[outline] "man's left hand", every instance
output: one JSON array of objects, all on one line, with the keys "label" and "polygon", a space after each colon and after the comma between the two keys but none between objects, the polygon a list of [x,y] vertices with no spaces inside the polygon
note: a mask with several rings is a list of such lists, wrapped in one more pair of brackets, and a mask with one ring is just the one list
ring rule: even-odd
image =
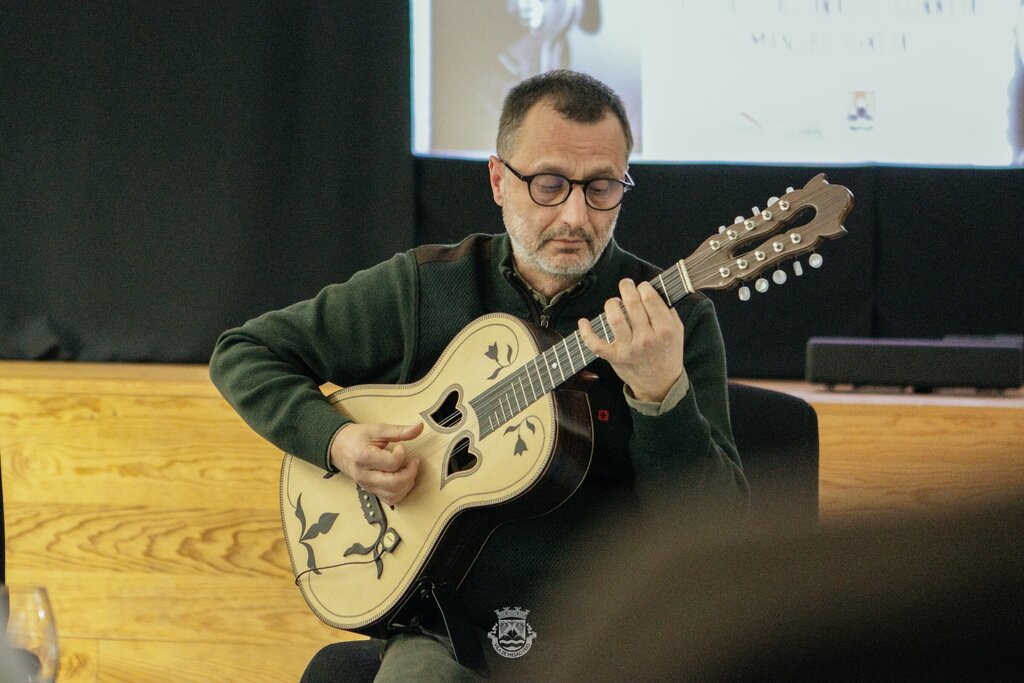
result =
[{"label": "man's left hand", "polygon": [[670,308],[649,282],[638,285],[628,278],[619,283],[620,298],[609,299],[605,305],[605,315],[613,336],[611,344],[596,335],[587,319],[579,320],[579,329],[582,340],[597,356],[609,362],[617,374],[630,388],[637,399],[642,401],[661,402],[683,372],[684,328],[678,314]]}]

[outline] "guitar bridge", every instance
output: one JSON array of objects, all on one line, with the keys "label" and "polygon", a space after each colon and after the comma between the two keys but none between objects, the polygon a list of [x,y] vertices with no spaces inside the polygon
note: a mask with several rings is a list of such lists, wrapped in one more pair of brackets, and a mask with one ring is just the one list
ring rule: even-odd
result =
[{"label": "guitar bridge", "polygon": [[379,526],[379,532],[377,538],[371,546],[364,546],[359,543],[355,543],[343,552],[346,557],[353,554],[364,555],[372,553],[372,557],[377,570],[377,578],[380,579],[383,571],[382,555],[387,552],[392,552],[401,543],[401,536],[395,529],[388,527],[386,516],[378,498],[356,484],[356,490],[364,517],[368,524]]}]

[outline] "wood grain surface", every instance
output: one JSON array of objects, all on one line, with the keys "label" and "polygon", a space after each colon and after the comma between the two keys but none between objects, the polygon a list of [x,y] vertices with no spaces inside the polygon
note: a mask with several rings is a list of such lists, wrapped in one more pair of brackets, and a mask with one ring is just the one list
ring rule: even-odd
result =
[{"label": "wood grain surface", "polygon": [[[0,362],[0,448],[6,517],[8,581],[12,586],[45,585],[51,594],[61,640],[61,682],[297,681],[310,657],[326,643],[360,637],[325,626],[310,613],[294,583],[281,532],[277,495],[281,453],[252,432],[214,390],[203,366]],[[1024,486],[1024,399],[1018,391],[1002,396],[933,396],[837,393],[795,382],[749,382],[801,396],[815,407],[819,416],[821,519],[831,523],[883,516],[906,515],[981,502]]]},{"label": "wood grain surface", "polygon": [[281,453],[252,432],[211,386],[204,367],[0,362],[0,445],[6,517],[8,581],[12,586],[43,585],[49,589],[61,639],[61,681],[297,681],[310,657],[325,644],[358,636],[323,625],[308,609],[294,583],[281,532],[277,493]]}]

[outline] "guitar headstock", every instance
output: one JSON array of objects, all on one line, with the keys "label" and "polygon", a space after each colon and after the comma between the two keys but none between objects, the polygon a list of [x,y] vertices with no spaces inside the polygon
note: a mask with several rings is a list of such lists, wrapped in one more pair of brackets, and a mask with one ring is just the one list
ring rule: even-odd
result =
[{"label": "guitar headstock", "polygon": [[[765,209],[747,218],[740,217],[730,226],[720,228],[720,232],[706,239],[694,253],[682,262],[695,289],[725,290],[753,280],[770,268],[814,250],[826,239],[836,239],[846,234],[843,222],[853,206],[853,195],[845,186],[829,184],[823,174],[818,174],[801,189],[789,190],[780,198],[772,198]],[[820,254],[813,254],[808,262],[815,268],[821,263]],[[774,281],[785,282],[785,273],[777,270]],[[767,289],[767,281],[759,278],[757,290]],[[798,263],[797,275],[803,272]]]}]

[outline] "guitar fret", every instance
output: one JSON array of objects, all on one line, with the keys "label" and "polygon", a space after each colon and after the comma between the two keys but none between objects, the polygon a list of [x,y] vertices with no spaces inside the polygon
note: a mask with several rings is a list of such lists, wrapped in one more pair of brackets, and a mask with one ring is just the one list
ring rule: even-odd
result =
[{"label": "guitar fret", "polygon": [[667,305],[671,307],[671,299],[666,285],[663,277],[664,273],[658,275],[658,279],[661,284],[662,293],[665,298]]},{"label": "guitar fret", "polygon": [[548,374],[551,381],[551,390],[558,384],[555,380],[553,375],[551,371],[551,364],[549,358],[549,352],[545,350],[543,356]]},{"label": "guitar fret", "polygon": [[516,384],[519,384],[519,393],[522,393],[522,386],[519,382],[519,378],[517,375],[513,375],[510,379],[509,385],[509,390],[512,391],[512,397],[515,398],[516,409],[516,413],[520,413],[529,403],[526,402],[526,394],[523,394],[521,404],[519,401],[519,396],[517,396],[515,390]]},{"label": "guitar fret", "polygon": [[[556,346],[564,352],[565,359],[570,368],[570,376],[576,373],[576,369],[572,361],[572,358],[570,353],[568,347],[564,341]],[[556,349],[556,355],[559,353]],[[563,371],[563,378],[565,377]]]},{"label": "guitar fret", "polygon": [[[532,366],[535,366],[535,361],[532,361],[526,364],[526,373],[529,380],[533,397],[531,402],[536,400],[541,395],[536,391],[536,387],[534,385],[532,377],[529,371]],[[538,380],[539,382],[539,375]]]},{"label": "guitar fret", "polygon": [[564,370],[563,362],[558,353],[559,349],[564,349],[564,347],[560,344],[553,347],[555,363],[558,369],[561,379],[559,383],[560,384],[566,380],[567,376]]},{"label": "guitar fret", "polygon": [[503,394],[513,416],[518,413],[520,409],[518,396],[516,395],[511,375],[503,384]]},{"label": "guitar fret", "polygon": [[502,392],[500,401],[502,399],[507,407],[509,417],[513,416],[518,412],[516,406],[513,405],[512,400],[515,397],[509,393],[507,390]]},{"label": "guitar fret", "polygon": [[509,412],[506,417],[507,419],[515,415],[515,411],[512,407],[509,397],[507,393],[503,393],[499,399],[499,403],[503,398],[504,400]]}]

